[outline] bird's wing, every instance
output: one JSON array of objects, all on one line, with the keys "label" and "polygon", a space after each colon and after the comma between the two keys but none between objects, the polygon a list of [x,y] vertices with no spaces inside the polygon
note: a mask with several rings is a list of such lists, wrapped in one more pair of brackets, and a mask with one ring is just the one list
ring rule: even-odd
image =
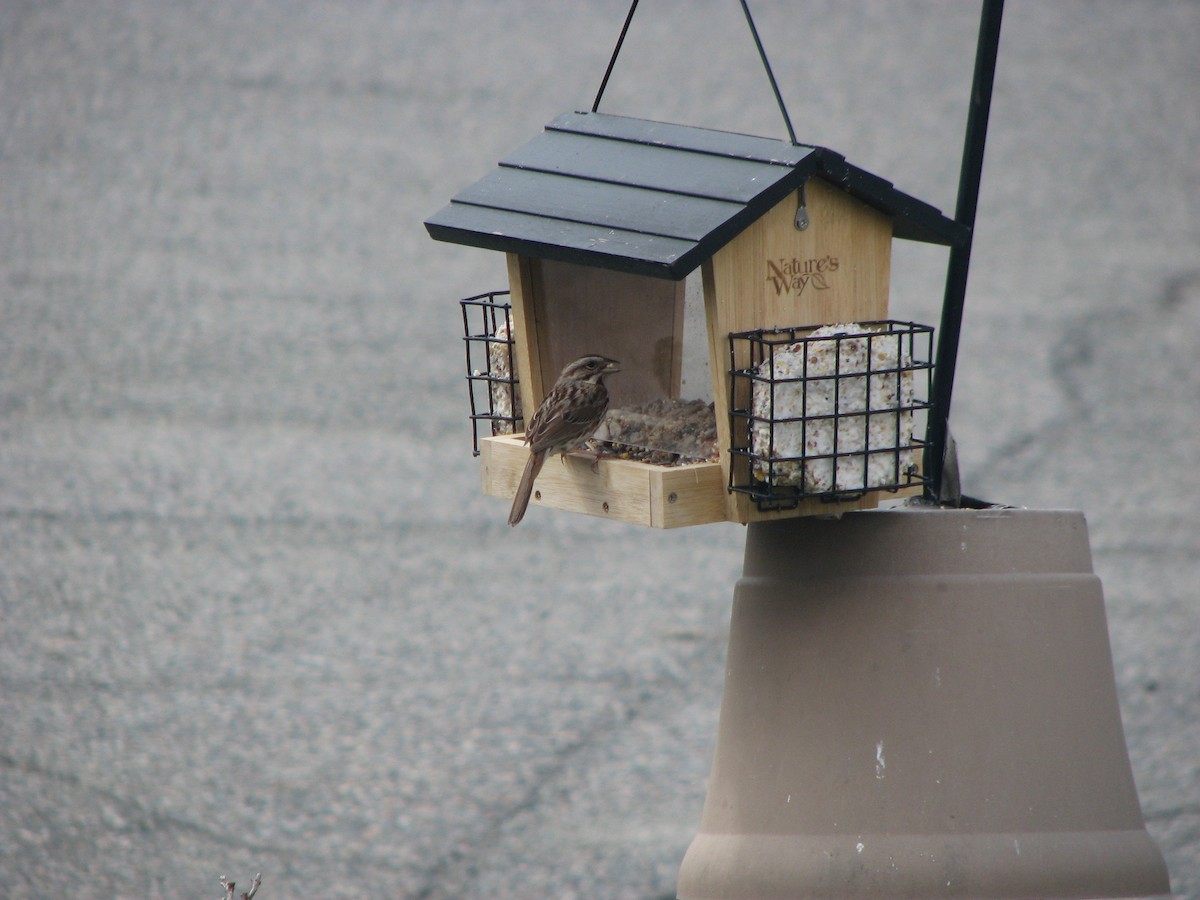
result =
[{"label": "bird's wing", "polygon": [[592,429],[598,424],[598,420],[604,413],[608,404],[608,399],[606,395],[589,398],[587,405],[574,408],[565,412],[562,417],[564,427],[579,429],[583,428]]},{"label": "bird's wing", "polygon": [[535,415],[527,437],[528,444],[533,452],[552,451],[558,448],[569,447],[584,440],[592,434],[598,425],[608,405],[607,392],[602,389],[578,398],[579,402],[573,408],[563,411],[555,410],[553,414],[542,417]]}]

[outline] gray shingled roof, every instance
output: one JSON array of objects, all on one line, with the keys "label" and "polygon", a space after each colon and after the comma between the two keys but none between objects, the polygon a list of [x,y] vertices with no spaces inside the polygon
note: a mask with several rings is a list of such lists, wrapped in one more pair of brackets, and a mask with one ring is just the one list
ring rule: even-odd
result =
[{"label": "gray shingled roof", "polygon": [[892,218],[896,237],[947,245],[966,239],[967,230],[932,207],[895,189],[891,183],[847,163],[842,156],[829,150],[772,139],[595,113],[566,113],[549,123],[544,132],[503,160],[498,169],[463,190],[425,223],[431,236],[444,241],[673,279],[684,277],[811,176],[819,176]]}]

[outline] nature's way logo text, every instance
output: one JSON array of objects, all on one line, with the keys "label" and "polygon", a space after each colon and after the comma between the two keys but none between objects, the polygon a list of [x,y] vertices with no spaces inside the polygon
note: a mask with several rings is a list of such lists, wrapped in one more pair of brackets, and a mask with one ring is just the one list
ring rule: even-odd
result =
[{"label": "nature's way logo text", "polygon": [[817,290],[829,290],[828,275],[838,270],[838,259],[830,254],[820,258],[798,259],[800,258],[767,260],[767,281],[773,285],[777,296],[785,293],[799,295],[810,285]]}]

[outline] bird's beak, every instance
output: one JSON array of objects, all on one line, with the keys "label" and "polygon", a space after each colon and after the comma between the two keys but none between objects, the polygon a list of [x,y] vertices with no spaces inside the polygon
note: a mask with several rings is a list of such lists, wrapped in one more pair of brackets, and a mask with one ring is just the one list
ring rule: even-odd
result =
[{"label": "bird's beak", "polygon": [[609,374],[616,373],[621,371],[621,366],[619,362],[612,359],[608,359],[603,370],[604,374]]}]

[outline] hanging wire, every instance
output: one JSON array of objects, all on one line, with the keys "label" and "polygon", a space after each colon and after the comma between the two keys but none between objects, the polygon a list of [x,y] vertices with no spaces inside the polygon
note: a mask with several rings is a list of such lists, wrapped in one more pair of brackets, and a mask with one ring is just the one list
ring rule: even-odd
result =
[{"label": "hanging wire", "polygon": [[[746,0],[741,0],[741,5],[758,53],[767,75],[777,103],[783,118],[792,145],[798,144],[788,112]],[[633,0],[591,109],[593,113],[597,112],[638,5],[639,0]]]},{"label": "hanging wire", "polygon": [[639,0],[633,0],[608,65],[591,109],[593,113],[597,112],[603,95],[621,49],[632,20],[637,8]]},{"label": "hanging wire", "polygon": [[740,0],[749,27],[781,113],[783,117],[790,140],[793,145],[797,145],[798,143],[790,118],[783,99],[751,14],[747,0]]}]

